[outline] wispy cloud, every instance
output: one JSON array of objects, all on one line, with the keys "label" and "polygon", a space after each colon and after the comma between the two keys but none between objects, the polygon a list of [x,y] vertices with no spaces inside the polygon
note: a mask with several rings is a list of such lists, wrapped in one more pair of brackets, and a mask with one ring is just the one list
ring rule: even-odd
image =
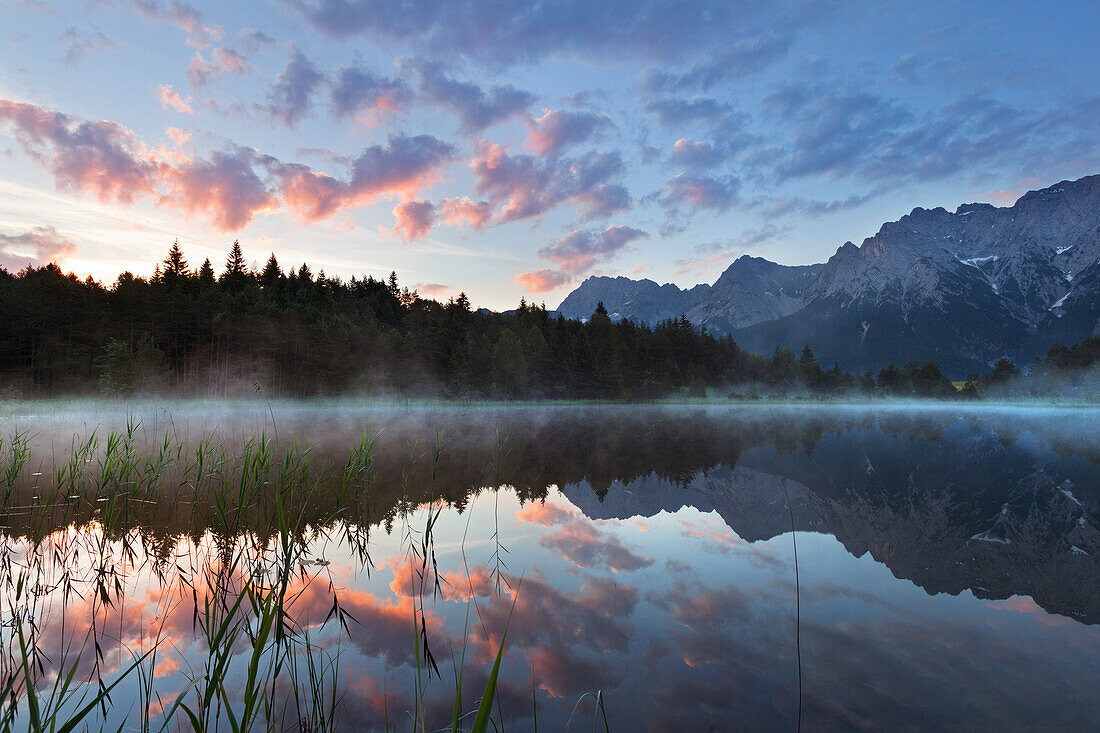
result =
[{"label": "wispy cloud", "polygon": [[165,108],[169,108],[174,110],[183,114],[192,115],[196,114],[192,104],[192,97],[183,98],[170,84],[163,84],[158,86],[157,91],[157,98]]},{"label": "wispy cloud", "polygon": [[553,265],[554,269],[545,268],[520,274],[516,280],[528,290],[535,293],[549,291],[565,285],[589,271],[598,263],[612,259],[632,242],[649,237],[648,232],[625,225],[619,225],[600,230],[574,230],[549,246],[541,248],[538,253],[541,259]]},{"label": "wispy cloud", "polygon": [[9,234],[0,232],[0,267],[13,272],[26,266],[40,267],[50,263],[60,264],[78,251],[76,243],[59,233],[56,228],[49,226],[39,226],[19,234]]},{"label": "wispy cloud", "polygon": [[104,34],[94,25],[88,24],[83,27],[74,25],[70,26],[57,37],[64,49],[63,61],[70,66],[80,62],[92,51],[115,48],[121,45]]}]

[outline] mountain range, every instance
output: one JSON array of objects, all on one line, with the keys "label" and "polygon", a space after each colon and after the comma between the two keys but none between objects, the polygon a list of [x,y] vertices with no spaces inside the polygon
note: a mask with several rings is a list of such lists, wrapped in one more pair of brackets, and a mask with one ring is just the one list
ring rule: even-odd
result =
[{"label": "mountain range", "polygon": [[1100,333],[1100,178],[1099,174],[1026,193],[1011,208],[982,203],[963,204],[953,211],[917,208],[857,245],[847,241],[823,264],[788,266],[755,257],[741,256],[712,284],[687,289],[621,277],[589,277],[563,300],[557,311],[568,317],[587,318],[601,300],[613,318],[652,324],[682,315],[713,333],[733,335],[744,349],[767,354],[777,347],[812,347],[820,362],[854,370],[879,369],[891,363],[934,360],[955,379],[984,370],[1002,356],[1024,364],[1056,343],[1073,344]]}]

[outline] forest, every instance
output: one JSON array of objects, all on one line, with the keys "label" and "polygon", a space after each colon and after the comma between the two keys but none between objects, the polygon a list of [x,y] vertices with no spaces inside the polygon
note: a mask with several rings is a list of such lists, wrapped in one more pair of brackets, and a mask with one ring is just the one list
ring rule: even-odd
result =
[{"label": "forest", "polygon": [[[602,303],[586,321],[565,318],[522,300],[516,310],[504,313],[473,309],[465,293],[441,303],[401,287],[394,272],[388,279],[328,277],[304,264],[285,272],[273,253],[260,271],[249,267],[235,241],[219,274],[208,259],[193,269],[176,241],[148,279],[124,271],[111,286],[64,272],[55,264],[13,272],[0,270],[0,396],[27,398],[83,394],[128,395],[169,394],[212,397],[269,396],[411,396],[456,399],[555,399],[644,400],[667,397],[743,397],[782,394],[875,394],[965,398],[1030,382],[1005,358],[985,376],[973,375],[959,390],[933,362],[886,366],[878,373],[853,374],[818,364],[811,350],[778,349],[768,357],[742,351],[730,336],[714,336],[681,316],[652,327],[610,319]],[[1100,358],[1100,338],[1072,348],[1058,346],[1029,369],[1030,374],[1071,374],[1090,369]]]}]

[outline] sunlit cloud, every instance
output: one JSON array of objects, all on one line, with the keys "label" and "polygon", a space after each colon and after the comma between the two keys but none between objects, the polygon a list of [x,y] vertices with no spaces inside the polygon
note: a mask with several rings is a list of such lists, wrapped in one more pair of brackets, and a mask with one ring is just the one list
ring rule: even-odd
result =
[{"label": "sunlit cloud", "polygon": [[396,223],[391,231],[405,240],[412,241],[424,239],[435,225],[437,217],[434,205],[427,201],[405,201],[400,203],[393,209],[393,213],[396,218]]},{"label": "sunlit cloud", "polygon": [[638,555],[624,545],[611,530],[603,528],[583,515],[575,507],[547,502],[543,503],[532,502],[516,513],[519,520],[547,527],[557,527],[554,531],[543,535],[538,542],[541,546],[557,551],[565,558],[579,567],[605,567],[615,572],[632,572],[652,565],[652,559]]},{"label": "sunlit cloud", "polygon": [[196,52],[187,68],[187,75],[190,82],[196,88],[203,88],[215,78],[225,73],[242,74],[247,74],[251,69],[245,58],[239,53],[231,49],[216,47],[211,52],[211,59],[207,59],[201,51]]},{"label": "sunlit cloud", "polygon": [[192,100],[190,96],[185,99],[169,84],[158,85],[157,96],[162,105],[166,108],[172,109],[183,114],[194,115],[195,111],[192,106]]},{"label": "sunlit cloud", "polygon": [[568,274],[547,268],[539,269],[522,273],[516,276],[515,280],[529,292],[535,294],[547,292],[560,288],[572,282],[574,278]]},{"label": "sunlit cloud", "polygon": [[369,126],[380,124],[386,116],[399,113],[407,107],[412,97],[412,92],[402,80],[379,75],[359,66],[348,66],[339,69],[331,86],[331,105],[334,114],[341,117],[355,117],[363,121]]},{"label": "sunlit cloud", "polygon": [[13,272],[26,266],[39,267],[49,263],[62,264],[77,251],[76,243],[59,233],[56,228],[48,226],[39,226],[16,235],[0,232],[0,266]]},{"label": "sunlit cloud", "polygon": [[188,33],[188,43],[198,48],[205,48],[222,36],[222,29],[215,25],[205,25],[200,11],[193,6],[181,0],[173,0],[164,4],[158,0],[133,0],[132,6],[138,15],[150,21],[167,23],[178,27]]},{"label": "sunlit cloud", "polygon": [[137,199],[151,196],[186,213],[203,215],[218,231],[234,231],[248,224],[259,213],[285,207],[307,223],[327,218],[341,208],[361,205],[386,197],[409,199],[440,176],[443,167],[456,155],[453,147],[431,136],[391,136],[387,144],[367,147],[352,163],[348,180],[334,178],[301,164],[285,163],[245,147],[211,152],[208,159],[193,159],[177,154],[158,154],[136,138],[133,132],[116,123],[82,121],[29,104],[0,99],[0,119],[12,126],[27,153],[46,162],[61,189],[91,194],[104,202],[132,203]]},{"label": "sunlit cloud", "polygon": [[486,195],[495,208],[497,222],[504,223],[538,217],[568,201],[573,201],[581,205],[583,213],[598,215],[610,213],[604,199],[593,195],[615,180],[625,169],[619,153],[589,152],[575,158],[554,158],[540,159],[530,155],[511,155],[499,144],[482,141],[477,146],[471,165],[476,181],[475,190],[482,195]]},{"label": "sunlit cloud", "polygon": [[598,262],[607,260],[615,256],[630,243],[648,237],[647,232],[625,225],[617,225],[599,231],[577,230],[571,232],[555,243],[539,250],[539,257],[553,264],[561,270],[574,275],[578,275],[588,271]]},{"label": "sunlit cloud", "polygon": [[528,123],[529,131],[525,144],[540,156],[558,152],[567,146],[584,142],[602,125],[607,123],[606,117],[591,112],[574,112],[563,110],[544,109],[542,116],[534,119]]},{"label": "sunlit cloud", "polygon": [[492,205],[486,201],[475,201],[466,196],[443,199],[440,208],[445,222],[449,225],[456,226],[465,225],[476,230],[483,230],[490,225],[492,217]]}]

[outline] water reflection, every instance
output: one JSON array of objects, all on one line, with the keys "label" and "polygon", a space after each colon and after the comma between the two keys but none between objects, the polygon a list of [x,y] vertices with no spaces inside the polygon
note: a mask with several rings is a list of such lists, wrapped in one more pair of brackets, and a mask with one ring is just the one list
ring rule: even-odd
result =
[{"label": "water reflection", "polygon": [[[450,723],[454,686],[430,681],[418,702],[413,619],[418,617],[445,681],[464,652],[464,710],[473,709],[506,628],[507,641],[498,694],[504,722],[514,728],[562,729],[573,714],[589,726],[596,712],[592,694],[601,690],[614,729],[770,729],[794,727],[798,708],[792,520],[799,544],[804,726],[811,728],[1087,728],[1100,699],[1095,687],[1100,660],[1100,457],[1094,412],[817,409],[630,408],[531,410],[277,410],[283,444],[311,445],[310,464],[340,469],[316,474],[316,487],[297,507],[309,527],[293,567],[289,611],[295,633],[338,655],[341,727],[404,729],[418,707],[433,725]],[[46,595],[36,610],[41,637],[60,648],[96,629],[102,653],[81,658],[80,677],[123,668],[132,652],[162,641],[151,676],[163,702],[187,686],[207,653],[195,610],[204,606],[201,577],[226,575],[227,546],[243,548],[258,563],[275,554],[278,531],[265,511],[240,511],[234,533],[179,461],[160,474],[195,496],[185,511],[168,511],[180,493],[128,501],[124,520],[107,525],[99,501],[74,501],[43,509],[34,501],[57,480],[56,456],[92,429],[61,414],[6,418],[5,430],[33,427],[32,456],[6,515],[9,563],[26,568],[39,558],[37,583],[49,587],[67,573],[73,593]],[[231,452],[269,424],[260,412],[177,409],[142,418],[141,452],[153,453],[167,430],[191,451],[214,424]],[[367,477],[347,490],[346,455],[372,423],[378,433]],[[123,601],[96,604],[95,578],[108,563]],[[432,563],[409,552],[434,511]],[[102,435],[122,418],[108,409],[93,419]],[[92,486],[105,469],[91,459],[80,474]],[[138,680],[131,680],[113,695],[141,699]],[[330,618],[336,598],[347,628]],[[134,714],[116,703],[112,720]]]}]

